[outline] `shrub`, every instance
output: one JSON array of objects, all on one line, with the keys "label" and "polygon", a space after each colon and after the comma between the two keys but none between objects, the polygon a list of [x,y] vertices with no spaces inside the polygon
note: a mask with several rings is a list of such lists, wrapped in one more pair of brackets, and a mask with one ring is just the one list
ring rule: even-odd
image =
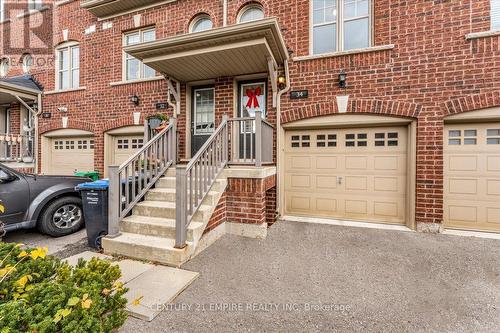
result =
[{"label": "shrub", "polygon": [[47,249],[40,248],[34,249],[24,249],[18,244],[0,243],[0,333],[15,332],[109,332],[121,326],[127,318],[125,307],[127,302],[123,295],[126,291],[121,283],[117,281],[121,275],[119,267],[107,261],[101,260],[95,258],[87,262],[80,260],[77,265],[73,267],[57,258],[46,255]]}]

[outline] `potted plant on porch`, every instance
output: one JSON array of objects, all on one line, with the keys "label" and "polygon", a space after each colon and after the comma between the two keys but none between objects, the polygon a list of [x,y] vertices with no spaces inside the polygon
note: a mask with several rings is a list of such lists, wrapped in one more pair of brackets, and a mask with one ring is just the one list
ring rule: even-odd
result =
[{"label": "potted plant on porch", "polygon": [[162,124],[163,123],[168,122],[169,118],[167,114],[163,114],[157,113],[158,114],[154,114],[147,117],[148,124],[150,128],[150,129],[154,130],[161,126]]}]

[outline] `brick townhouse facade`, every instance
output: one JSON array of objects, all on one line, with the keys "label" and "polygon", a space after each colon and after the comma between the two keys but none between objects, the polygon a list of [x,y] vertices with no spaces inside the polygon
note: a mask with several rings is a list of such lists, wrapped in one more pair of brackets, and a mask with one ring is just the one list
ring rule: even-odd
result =
[{"label": "brick townhouse facade", "polygon": [[[405,1],[401,0],[226,0],[131,1],[67,0],[36,4],[35,9],[20,12],[4,10],[1,41],[4,80],[23,75],[34,80],[42,92],[37,120],[37,172],[52,174],[94,170],[107,177],[107,166],[120,164],[144,144],[143,125],[146,116],[162,112],[177,118],[179,160],[189,160],[219,125],[224,115],[233,117],[254,116],[258,110],[275,129],[269,146],[273,147],[273,159],[255,176],[229,178],[228,186],[207,228],[213,229],[223,221],[258,224],[274,222],[276,209],[282,217],[325,218],[405,225],[413,230],[439,232],[443,227],[493,232],[500,232],[500,0]],[[8,108],[11,134],[21,130],[23,104],[13,99],[0,108],[4,114]],[[29,26],[41,27],[26,48],[14,54],[6,52],[5,47],[25,38]],[[30,51],[36,36],[50,42],[45,53]],[[174,104],[170,96],[178,83],[180,88]],[[37,101],[25,99],[30,106]]]}]

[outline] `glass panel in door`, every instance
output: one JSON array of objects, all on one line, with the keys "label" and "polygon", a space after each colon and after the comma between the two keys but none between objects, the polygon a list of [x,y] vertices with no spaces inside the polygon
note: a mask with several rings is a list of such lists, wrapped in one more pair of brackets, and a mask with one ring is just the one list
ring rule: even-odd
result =
[{"label": "glass panel in door", "polygon": [[213,87],[209,87],[207,88],[194,88],[193,91],[192,116],[191,126],[192,132],[191,151],[193,157],[215,131],[215,92]]}]

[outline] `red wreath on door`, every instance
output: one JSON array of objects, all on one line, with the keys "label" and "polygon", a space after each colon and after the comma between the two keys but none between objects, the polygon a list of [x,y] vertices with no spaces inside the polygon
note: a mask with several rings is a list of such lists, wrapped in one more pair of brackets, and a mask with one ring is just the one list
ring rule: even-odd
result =
[{"label": "red wreath on door", "polygon": [[246,90],[246,94],[249,99],[246,105],[247,108],[259,108],[260,106],[258,99],[258,97],[262,95],[262,91],[260,87],[257,87],[255,90],[249,89]]}]

